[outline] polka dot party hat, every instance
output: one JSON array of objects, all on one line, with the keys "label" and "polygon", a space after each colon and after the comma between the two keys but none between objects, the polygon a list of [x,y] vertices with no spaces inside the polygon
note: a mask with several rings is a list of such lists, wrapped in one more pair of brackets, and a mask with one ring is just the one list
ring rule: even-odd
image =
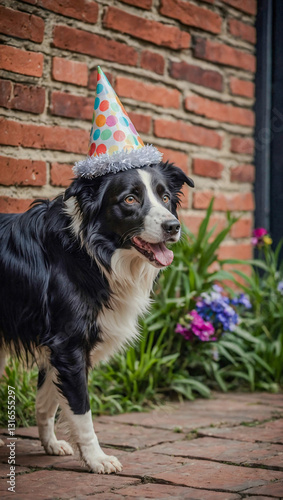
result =
[{"label": "polka dot party hat", "polygon": [[145,145],[136,130],[120,100],[114,91],[107,78],[98,65],[97,76],[97,84],[89,146],[88,157],[84,160],[76,163],[73,169],[75,176],[89,178],[100,176],[109,173],[114,173],[132,168],[137,168],[148,165],[159,163],[162,159],[162,155],[153,145]]}]

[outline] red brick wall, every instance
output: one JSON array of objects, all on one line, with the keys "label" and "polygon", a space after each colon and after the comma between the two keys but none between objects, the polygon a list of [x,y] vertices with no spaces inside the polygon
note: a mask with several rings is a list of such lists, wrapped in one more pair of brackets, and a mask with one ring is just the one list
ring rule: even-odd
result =
[{"label": "red brick wall", "polygon": [[253,223],[254,202],[252,188],[254,176],[253,155],[255,46],[255,30],[256,0],[64,0],[3,0],[0,9],[0,31],[1,35],[0,58],[0,141],[1,145],[0,168],[0,211],[13,212],[25,210],[33,199],[39,197],[54,197],[70,182],[72,164],[86,155],[96,83],[96,66],[100,64],[120,97],[145,142],[155,144],[164,154],[165,158],[173,161],[195,180],[196,190],[185,189],[181,214],[189,227],[196,231],[212,196],[216,197],[214,219],[220,229],[224,224],[226,209],[244,216],[234,227],[222,251],[224,256],[248,257],[251,253],[249,237]]}]

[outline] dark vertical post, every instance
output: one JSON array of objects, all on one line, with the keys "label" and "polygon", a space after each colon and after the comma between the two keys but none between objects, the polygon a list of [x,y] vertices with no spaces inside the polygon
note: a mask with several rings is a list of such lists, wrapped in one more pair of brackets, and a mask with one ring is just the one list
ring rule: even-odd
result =
[{"label": "dark vertical post", "polygon": [[257,27],[257,47],[256,45],[257,57],[256,88],[256,102],[255,107],[256,117],[255,140],[255,164],[256,168],[255,195],[256,210],[255,215],[255,227],[264,227],[270,231],[270,147],[271,135],[270,133],[272,97],[272,29],[273,7],[273,0],[258,0]]},{"label": "dark vertical post", "polygon": [[273,71],[271,129],[271,161],[270,184],[270,230],[275,246],[283,236],[283,4],[282,0],[273,0]]}]

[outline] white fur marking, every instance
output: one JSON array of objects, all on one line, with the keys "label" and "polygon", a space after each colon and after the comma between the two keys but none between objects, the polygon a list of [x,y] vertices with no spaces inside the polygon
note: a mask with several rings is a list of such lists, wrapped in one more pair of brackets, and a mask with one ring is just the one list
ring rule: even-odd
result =
[{"label": "white fur marking", "polygon": [[97,322],[100,329],[103,342],[98,342],[92,353],[92,363],[95,364],[102,360],[106,360],[123,346],[125,346],[137,339],[139,334],[137,328],[138,316],[144,314],[150,305],[150,294],[155,279],[159,271],[148,262],[142,255],[138,254],[133,247],[132,249],[119,249],[114,252],[111,261],[111,273],[105,273],[109,283],[112,296],[110,303],[111,309],[103,307],[97,318]]}]

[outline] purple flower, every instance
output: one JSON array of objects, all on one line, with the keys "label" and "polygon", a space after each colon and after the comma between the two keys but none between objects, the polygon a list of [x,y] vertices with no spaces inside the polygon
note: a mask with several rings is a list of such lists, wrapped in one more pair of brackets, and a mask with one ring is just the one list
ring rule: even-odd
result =
[{"label": "purple flower", "polygon": [[283,296],[283,280],[279,282],[278,285],[277,289]]},{"label": "purple flower", "polygon": [[189,319],[189,323],[188,328],[178,323],[175,329],[175,332],[180,334],[187,340],[192,340],[196,337],[202,341],[213,341],[217,338],[213,336],[215,332],[213,325],[209,322],[204,321],[202,317],[198,314],[196,310],[193,310],[188,317]]}]

